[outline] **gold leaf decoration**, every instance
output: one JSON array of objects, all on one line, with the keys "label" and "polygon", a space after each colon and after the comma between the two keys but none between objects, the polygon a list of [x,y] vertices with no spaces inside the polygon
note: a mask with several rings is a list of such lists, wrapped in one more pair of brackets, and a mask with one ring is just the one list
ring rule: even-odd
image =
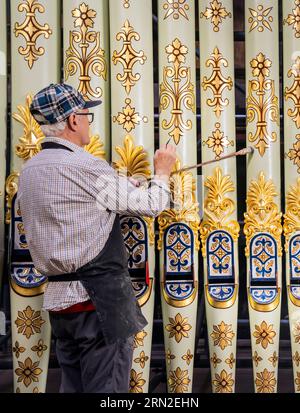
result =
[{"label": "gold leaf decoration", "polygon": [[207,177],[204,183],[204,187],[207,188],[207,192],[204,203],[204,217],[200,227],[200,232],[202,244],[202,252],[203,256],[206,256],[206,239],[211,232],[215,230],[223,229],[229,232],[235,241],[238,239],[240,227],[236,220],[230,220],[231,215],[235,210],[235,202],[227,195],[235,190],[232,180],[231,180],[230,175],[223,175],[221,168],[216,167],[213,175]]},{"label": "gold leaf decoration", "polygon": [[293,360],[297,367],[299,367],[300,363],[300,355],[298,351],[296,351],[296,352],[293,356]]},{"label": "gold leaf decoration", "polygon": [[279,126],[279,102],[278,98],[275,94],[275,85],[274,80],[268,79],[272,63],[261,51],[255,58],[251,60],[250,65],[252,69],[252,75],[258,79],[249,80],[249,95],[246,100],[247,112],[247,125],[255,121],[256,118],[256,130],[254,134],[251,131],[248,135],[248,140],[252,143],[256,142],[255,147],[262,157],[265,153],[266,149],[269,148],[271,143],[277,141],[277,132],[269,132],[270,124],[272,122]]},{"label": "gold leaf decoration", "polygon": [[140,367],[143,368],[145,367],[145,363],[149,360],[149,357],[145,355],[145,352],[143,351],[142,350],[139,356],[139,357],[134,359],[134,362],[140,364]]},{"label": "gold leaf decoration", "polygon": [[25,0],[18,5],[18,11],[21,12],[25,11],[26,15],[23,23],[15,23],[14,29],[14,33],[17,38],[20,35],[24,37],[26,43],[25,47],[21,46],[17,49],[20,55],[24,56],[25,61],[27,61],[29,68],[32,69],[35,61],[45,53],[44,47],[37,47],[37,42],[40,36],[44,36],[47,40],[52,33],[52,31],[47,23],[43,27],[37,20],[36,12],[42,13],[46,12],[44,6],[36,0]]},{"label": "gold leaf decoration", "polygon": [[166,362],[169,366],[171,363],[171,361],[175,359],[176,357],[175,355],[171,353],[170,349],[168,349],[166,353]]},{"label": "gold leaf decoration", "polygon": [[37,366],[39,366],[39,362],[38,361],[34,363],[32,362],[31,358],[27,357],[24,363],[20,361],[18,361],[19,368],[15,369],[15,373],[18,377],[17,383],[18,382],[23,382],[23,384],[27,387],[33,382],[39,382],[39,377],[38,377],[43,371],[42,369]]},{"label": "gold leaf decoration", "polygon": [[[182,171],[171,176],[170,183],[171,196],[173,201],[176,206],[176,209],[167,209],[160,214],[158,218],[159,232],[158,249],[161,250],[163,243],[163,235],[166,228],[174,222],[183,222],[188,224],[191,228],[194,234],[194,240],[196,249],[199,250],[200,246],[198,236],[198,232],[200,223],[199,210],[199,205],[196,201],[195,195],[196,185],[192,173],[187,171]],[[177,159],[175,164],[174,171],[178,171],[181,167],[180,161]]]},{"label": "gold leaf decoration", "polygon": [[295,383],[297,387],[296,389],[298,393],[300,390],[300,374],[299,372],[295,373],[297,374],[297,377],[295,379]]},{"label": "gold leaf decoration", "polygon": [[273,371],[269,371],[265,368],[262,372],[256,373],[256,376],[255,383],[257,387],[257,392],[260,393],[274,393],[275,391],[275,387],[277,382],[275,376],[275,372]]},{"label": "gold leaf decoration", "polygon": [[173,139],[175,144],[177,145],[184,134],[184,132],[192,129],[193,123],[190,119],[184,120],[184,109],[191,111],[194,115],[196,113],[195,94],[194,86],[191,82],[191,69],[187,66],[183,66],[186,60],[186,56],[188,52],[187,46],[183,45],[179,39],[175,38],[172,43],[165,48],[167,55],[168,62],[172,64],[172,66],[165,66],[163,69],[163,80],[160,86],[160,100],[159,107],[160,113],[171,107],[170,111],[171,117],[169,121],[164,118],[161,125],[164,130],[171,130],[168,134]]},{"label": "gold leaf decoration", "polygon": [[293,107],[288,109],[287,112],[288,116],[291,117],[294,122],[298,130],[300,127],[300,92],[299,94],[300,86],[300,56],[297,56],[294,63],[287,73],[288,78],[294,77],[293,84],[289,87],[285,88],[284,96],[286,101],[289,99],[292,101]]},{"label": "gold leaf decoration", "polygon": [[5,222],[6,224],[10,224],[11,220],[11,215],[12,201],[18,190],[18,185],[19,173],[15,172],[13,172],[7,177],[5,186],[6,192],[6,213]]},{"label": "gold leaf decoration", "polygon": [[290,149],[287,155],[292,162],[293,160],[293,164],[296,165],[297,165],[297,171],[300,175],[300,134],[297,134],[296,137],[296,142],[293,144],[293,148],[290,148]]},{"label": "gold leaf decoration", "polygon": [[188,0],[167,0],[163,5],[163,9],[166,10],[166,15],[165,13],[164,19],[165,21],[168,17],[172,16],[174,20],[178,20],[181,16],[185,18],[187,20],[189,20],[187,13],[188,9],[189,11],[189,6],[186,1]]},{"label": "gold leaf decoration", "polygon": [[133,369],[131,369],[130,380],[130,384],[129,393],[143,393],[143,386],[146,382],[143,378],[143,373],[138,373]]},{"label": "gold leaf decoration", "polygon": [[268,358],[268,361],[270,361],[275,369],[276,366],[278,361],[278,357],[276,351],[274,351],[272,356]]},{"label": "gold leaf decoration", "polygon": [[216,353],[214,352],[212,357],[210,359],[211,363],[212,363],[214,368],[217,368],[217,365],[221,363],[223,361],[219,358],[218,358]]},{"label": "gold leaf decoration", "polygon": [[77,89],[84,96],[85,100],[90,100],[103,96],[103,90],[99,87],[93,88],[91,84],[91,73],[97,77],[107,80],[107,65],[105,57],[105,51],[101,48],[100,41],[100,32],[89,29],[94,27],[94,20],[97,14],[95,10],[89,8],[87,4],[81,3],[78,7],[71,11],[74,18],[74,28],[78,27],[78,30],[69,31],[69,46],[66,51],[65,70],[65,80],[67,81],[69,77],[75,76],[79,72],[77,76],[79,83]]},{"label": "gold leaf decoration", "polygon": [[253,356],[252,358],[257,368],[258,366],[258,364],[263,360],[262,357],[259,356],[257,352],[258,351],[255,351]]},{"label": "gold leaf decoration", "polygon": [[185,362],[186,360],[187,365],[189,366],[193,358],[193,354],[191,352],[189,348],[186,353],[187,354],[185,354],[181,357]]},{"label": "gold leaf decoration", "polygon": [[283,21],[283,24],[288,24],[288,25],[293,27],[294,31],[294,35],[297,39],[298,38],[300,37],[300,0],[294,0],[295,7],[296,8],[292,9],[292,13],[288,14],[287,19],[286,17]]},{"label": "gold leaf decoration", "polygon": [[117,80],[122,83],[124,87],[127,94],[129,94],[132,88],[138,81],[142,76],[138,73],[134,74],[133,71],[134,67],[137,63],[144,64],[147,58],[141,49],[138,53],[134,48],[132,44],[133,40],[138,41],[140,40],[140,36],[134,29],[130,24],[129,20],[126,20],[120,32],[116,36],[117,41],[123,41],[122,49],[118,53],[116,50],[113,52],[112,59],[114,65],[120,63],[123,67],[123,74],[118,72],[117,76]]},{"label": "gold leaf decoration", "polygon": [[20,346],[19,342],[17,341],[16,341],[14,346],[13,347],[13,353],[15,353],[16,358],[19,358],[20,354],[21,353],[25,352],[26,349],[24,347]]},{"label": "gold leaf decoration", "polygon": [[173,393],[181,393],[188,392],[188,386],[190,382],[190,380],[188,376],[188,370],[183,370],[182,371],[180,367],[177,367],[175,371],[170,371],[169,377],[168,379],[168,383],[170,387],[170,392]]},{"label": "gold leaf decoration", "polygon": [[286,241],[285,248],[287,252],[288,250],[289,239],[293,232],[300,231],[300,176],[297,180],[296,185],[289,187],[286,198],[286,212],[284,215],[284,221],[283,228]]},{"label": "gold leaf decoration", "polygon": [[17,105],[18,113],[13,113],[12,117],[18,122],[24,126],[23,132],[23,136],[18,139],[20,143],[15,146],[15,152],[17,156],[25,161],[32,158],[35,155],[41,150],[40,145],[43,139],[44,139],[44,135],[37,121],[33,117],[30,112],[30,106],[32,102],[32,95],[27,95],[25,105]]},{"label": "gold leaf decoration", "polygon": [[232,325],[230,324],[226,324],[223,320],[221,323],[217,325],[213,325],[213,331],[210,335],[214,341],[214,346],[218,346],[223,350],[228,346],[232,346],[232,341],[235,335],[235,334],[232,329]]},{"label": "gold leaf decoration", "polygon": [[246,246],[245,253],[248,258],[249,254],[249,247],[251,238],[257,233],[268,231],[277,240],[278,246],[278,253],[280,257],[282,254],[280,243],[282,230],[281,221],[282,213],[279,212],[277,204],[274,202],[274,198],[278,195],[274,184],[272,180],[266,180],[264,172],[261,171],[257,181],[252,180],[249,186],[246,203],[247,205],[247,212],[243,214],[245,218],[244,233],[246,236]]},{"label": "gold leaf decoration", "polygon": [[147,335],[147,334],[143,329],[142,331],[137,333],[134,337],[134,348],[136,348],[140,346],[144,346],[144,340]]},{"label": "gold leaf decoration", "polygon": [[269,344],[274,344],[273,338],[276,336],[276,332],[273,329],[273,324],[268,325],[264,320],[260,325],[255,325],[255,330],[252,335],[256,338],[256,343],[257,345],[261,344],[262,348],[265,349],[267,348]]},{"label": "gold leaf decoration", "polygon": [[27,340],[28,339],[33,335],[41,332],[41,327],[45,322],[46,321],[42,319],[41,315],[41,311],[37,311],[33,310],[30,306],[28,306],[22,311],[18,311],[18,317],[15,321],[15,323],[17,327],[17,331],[19,334],[21,333],[26,336]]},{"label": "gold leaf decoration", "polygon": [[213,24],[213,28],[214,32],[219,32],[220,28],[219,26],[222,24],[223,20],[224,19],[233,17],[231,13],[227,11],[225,7],[223,7],[222,2],[221,2],[217,0],[214,0],[210,2],[210,7],[206,7],[205,11],[200,13],[200,18],[201,18],[205,17],[207,20],[210,19],[212,24]]},{"label": "gold leaf decoration", "polygon": [[215,379],[213,380],[213,384],[215,387],[215,392],[218,393],[230,393],[234,392],[232,387],[234,383],[234,381],[232,377],[232,373],[228,373],[223,369],[220,374],[215,374]]},{"label": "gold leaf decoration", "polygon": [[257,10],[250,8],[249,7],[249,11],[251,15],[248,20],[250,24],[249,32],[250,32],[256,28],[257,28],[258,32],[263,32],[265,27],[267,30],[272,31],[272,27],[271,27],[270,23],[273,23],[274,19],[273,18],[270,14],[273,8],[273,7],[264,8],[263,5],[257,5]]},{"label": "gold leaf decoration", "polygon": [[37,353],[38,357],[42,357],[45,350],[46,351],[48,349],[47,345],[45,345],[43,340],[41,338],[36,345],[31,348],[32,351]]},{"label": "gold leaf decoration", "polygon": [[229,140],[228,138],[224,136],[224,132],[220,130],[221,124],[217,121],[215,125],[215,129],[212,133],[212,136],[209,136],[207,140],[203,141],[203,145],[207,145],[209,147],[207,148],[212,148],[212,149],[215,154],[215,159],[220,159],[220,155],[224,153],[224,148],[226,148],[230,146],[234,146],[234,142],[233,140]]},{"label": "gold leaf decoration", "polygon": [[127,9],[130,7],[130,0],[123,0],[123,7]]},{"label": "gold leaf decoration", "polygon": [[235,357],[234,359],[234,355],[232,352],[228,358],[226,358],[225,363],[228,364],[228,365],[232,370],[236,361]]},{"label": "gold leaf decoration", "polygon": [[122,108],[122,112],[118,112],[118,115],[113,117],[113,122],[117,122],[120,125],[129,133],[138,125],[139,125],[142,120],[145,123],[149,122],[146,116],[142,117],[140,115],[137,111],[136,113],[135,107],[131,107],[131,99],[127,98],[126,97],[125,102],[126,106]]},{"label": "gold leaf decoration", "polygon": [[176,342],[179,343],[182,339],[183,338],[188,338],[189,336],[188,331],[192,330],[192,326],[188,323],[188,318],[183,318],[180,313],[177,313],[175,317],[176,318],[169,318],[170,323],[165,326],[166,331],[170,332],[169,337],[170,338],[175,337]]},{"label": "gold leaf decoration", "polygon": [[101,159],[105,159],[105,152],[103,148],[104,146],[103,142],[100,139],[99,135],[92,135],[90,139],[90,143],[84,146],[84,149],[92,155],[96,157]]},{"label": "gold leaf decoration", "polygon": [[226,89],[232,90],[233,84],[232,78],[229,75],[227,78],[222,74],[221,66],[228,67],[228,62],[223,56],[220,52],[218,47],[216,46],[213,51],[211,58],[206,61],[206,67],[212,66],[212,73],[210,77],[203,76],[202,87],[205,92],[209,88],[213,94],[213,99],[207,99],[206,102],[209,107],[213,107],[215,113],[218,118],[220,117],[221,113],[224,109],[229,103],[229,98],[224,98],[223,94]]}]

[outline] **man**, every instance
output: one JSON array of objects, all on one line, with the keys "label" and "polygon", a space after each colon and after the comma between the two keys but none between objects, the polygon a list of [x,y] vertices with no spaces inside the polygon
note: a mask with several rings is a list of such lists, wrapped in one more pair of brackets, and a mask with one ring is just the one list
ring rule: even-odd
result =
[{"label": "man", "polygon": [[32,115],[40,125],[46,137],[41,146],[41,151],[24,165],[20,175],[17,201],[21,210],[28,246],[36,269],[49,278],[45,292],[43,308],[49,312],[52,330],[56,338],[56,353],[62,372],[61,392],[128,392],[133,349],[133,338],[147,323],[141,312],[133,291],[127,267],[127,256],[119,222],[119,215],[123,213],[156,217],[167,206],[170,196],[168,179],[176,158],[175,148],[168,146],[155,152],[154,160],[155,176],[147,190],[138,188],[125,177],[120,177],[108,163],[89,154],[83,148],[89,141],[89,117],[94,118],[88,108],[98,105],[101,101],[85,102],[81,94],[67,84],[52,84],[35,95],[30,108]]}]

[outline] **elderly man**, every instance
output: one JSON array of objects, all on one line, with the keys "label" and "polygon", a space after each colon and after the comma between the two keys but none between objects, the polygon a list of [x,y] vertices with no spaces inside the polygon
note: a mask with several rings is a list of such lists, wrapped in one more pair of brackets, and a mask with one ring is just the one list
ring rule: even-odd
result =
[{"label": "elderly man", "polygon": [[61,392],[128,392],[130,371],[133,352],[133,336],[144,328],[147,323],[135,298],[127,267],[127,255],[120,227],[119,214],[156,216],[167,206],[170,196],[168,179],[176,158],[175,148],[170,146],[156,151],[154,158],[155,176],[147,190],[141,189],[124,177],[120,177],[108,163],[93,156],[82,148],[89,143],[89,125],[94,117],[89,108],[98,105],[100,101],[86,102],[81,94],[67,84],[51,84],[34,97],[30,110],[46,137],[41,146],[41,151],[24,165],[20,175],[17,201],[21,210],[29,249],[36,269],[48,277],[49,282],[45,291],[43,309],[49,311],[52,330],[56,338],[56,352],[62,373]]}]

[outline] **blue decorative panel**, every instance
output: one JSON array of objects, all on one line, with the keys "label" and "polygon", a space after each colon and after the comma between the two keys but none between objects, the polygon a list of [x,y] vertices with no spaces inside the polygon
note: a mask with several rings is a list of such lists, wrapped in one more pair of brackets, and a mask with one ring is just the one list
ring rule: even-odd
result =
[{"label": "blue decorative panel", "polygon": [[223,285],[216,285],[214,286],[209,286],[208,291],[210,295],[214,300],[222,302],[229,300],[233,297],[234,293],[235,287],[234,285],[229,286]]},{"label": "blue decorative panel", "polygon": [[290,286],[290,291],[293,296],[296,300],[300,300],[300,287],[298,286]]},{"label": "blue decorative panel", "polygon": [[167,282],[165,286],[165,290],[168,295],[171,299],[181,300],[185,300],[191,296],[193,292],[194,286],[193,282],[186,282],[182,281],[184,282],[173,283]]},{"label": "blue decorative panel", "polygon": [[274,282],[273,284],[275,287],[276,283],[277,269],[278,265],[277,260],[277,245],[276,241],[270,234],[264,233],[259,233],[252,238],[250,244],[250,281],[260,281],[273,280]]},{"label": "blue decorative panel", "polygon": [[272,303],[275,299],[278,293],[277,288],[260,288],[252,287],[254,288],[250,288],[250,293],[255,302],[259,304],[264,304],[264,305]]},{"label": "blue decorative panel", "polygon": [[208,236],[206,244],[207,255],[208,277],[208,282],[215,279],[221,278],[223,279],[228,278],[228,281],[234,283],[234,245],[233,240],[230,234],[224,231],[214,231]]},{"label": "blue decorative panel", "polygon": [[300,233],[296,234],[290,238],[289,243],[289,253],[290,273],[290,278],[291,282],[294,280],[300,279]]},{"label": "blue decorative panel", "polygon": [[11,267],[11,276],[13,281],[19,286],[23,288],[33,288],[38,287],[44,283],[48,278],[39,273],[35,268],[33,264],[27,263],[13,263]]}]

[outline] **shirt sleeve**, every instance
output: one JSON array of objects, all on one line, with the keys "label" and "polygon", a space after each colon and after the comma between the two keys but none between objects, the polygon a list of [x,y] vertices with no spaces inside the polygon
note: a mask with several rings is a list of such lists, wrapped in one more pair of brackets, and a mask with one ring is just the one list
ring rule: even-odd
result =
[{"label": "shirt sleeve", "polygon": [[126,177],[118,175],[116,171],[105,162],[99,162],[92,172],[90,170],[90,178],[92,182],[92,189],[97,201],[99,209],[108,210],[115,213],[123,214],[127,213],[131,215],[155,217],[161,213],[165,209],[169,207],[170,201],[170,192],[169,185],[164,181],[160,179],[152,179],[147,187],[137,187]]}]

